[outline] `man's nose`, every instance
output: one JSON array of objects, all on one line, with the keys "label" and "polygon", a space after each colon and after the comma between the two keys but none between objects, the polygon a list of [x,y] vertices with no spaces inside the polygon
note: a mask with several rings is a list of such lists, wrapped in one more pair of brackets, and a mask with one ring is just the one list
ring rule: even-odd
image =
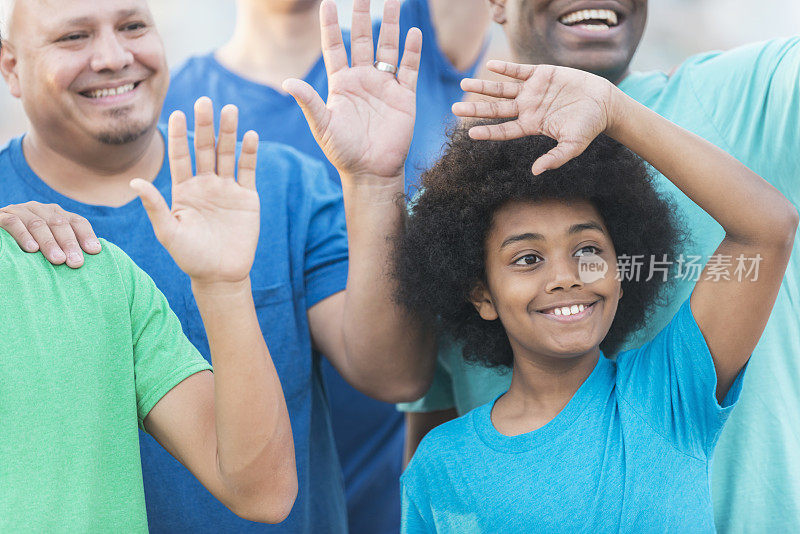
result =
[{"label": "man's nose", "polygon": [[549,281],[547,282],[545,290],[549,293],[560,289],[565,290],[583,287],[583,283],[580,278],[578,264],[573,258],[565,258],[557,260],[551,260],[550,265],[551,272]]},{"label": "man's nose", "polygon": [[133,62],[133,54],[124,44],[119,36],[113,31],[102,31],[93,43],[94,47],[91,65],[92,69],[97,72],[106,70],[115,71],[121,70],[129,65]]}]

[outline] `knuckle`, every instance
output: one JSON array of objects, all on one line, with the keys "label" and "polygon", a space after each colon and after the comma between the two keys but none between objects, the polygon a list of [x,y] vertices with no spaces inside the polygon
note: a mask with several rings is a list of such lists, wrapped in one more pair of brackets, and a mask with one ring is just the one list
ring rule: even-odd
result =
[{"label": "knuckle", "polygon": [[51,227],[60,227],[67,226],[69,223],[67,218],[60,214],[55,214],[47,219],[47,224]]},{"label": "knuckle", "polygon": [[7,228],[18,224],[20,221],[19,217],[11,213],[0,210],[0,227]]},{"label": "knuckle", "polygon": [[48,227],[46,222],[42,217],[35,216],[28,221],[26,225],[28,229],[32,231],[36,231]]}]

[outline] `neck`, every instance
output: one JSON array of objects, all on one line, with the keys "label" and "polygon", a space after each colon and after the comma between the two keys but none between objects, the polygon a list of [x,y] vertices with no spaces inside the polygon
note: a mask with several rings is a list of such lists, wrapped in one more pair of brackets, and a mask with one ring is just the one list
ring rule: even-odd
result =
[{"label": "neck", "polygon": [[128,184],[134,178],[142,178],[153,181],[163,165],[164,151],[164,141],[157,129],[153,129],[135,141],[121,145],[110,145],[96,142],[90,147],[83,147],[79,153],[75,151],[75,146],[67,143],[62,146],[48,142],[34,129],[23,139],[23,153],[32,170],[53,189],[66,196],[83,203],[116,207],[124,205],[137,197]]},{"label": "neck", "polygon": [[305,1],[292,8],[276,6],[272,3],[255,0],[237,0],[237,19],[233,35],[216,53],[217,60],[228,69],[248,79],[276,88],[287,78],[303,78],[321,55],[321,35],[318,19],[318,1]]},{"label": "neck", "polygon": [[594,369],[600,356],[599,347],[584,355],[568,359],[519,357],[515,353],[512,380],[509,391],[498,400],[492,412],[493,421],[499,432],[509,435],[515,435],[535,430],[545,425],[561,412]]}]

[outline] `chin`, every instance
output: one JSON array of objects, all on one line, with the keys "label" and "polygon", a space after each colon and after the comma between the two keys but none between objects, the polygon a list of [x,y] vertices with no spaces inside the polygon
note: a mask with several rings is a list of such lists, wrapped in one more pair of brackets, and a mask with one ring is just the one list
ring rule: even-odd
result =
[{"label": "chin", "polygon": [[131,122],[102,130],[95,134],[95,138],[101,143],[114,146],[127,144],[138,140],[149,132],[155,127],[155,123],[142,121],[137,123]]}]

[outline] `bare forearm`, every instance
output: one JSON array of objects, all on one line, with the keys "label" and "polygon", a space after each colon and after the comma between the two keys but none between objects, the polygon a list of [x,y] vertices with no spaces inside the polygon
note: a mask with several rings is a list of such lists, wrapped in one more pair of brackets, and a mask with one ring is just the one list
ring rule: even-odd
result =
[{"label": "bare forearm", "polygon": [[748,244],[762,243],[783,245],[788,235],[793,234],[796,212],[790,202],[771,185],[723,150],[672,123],[622,94],[618,115],[621,119],[607,130],[609,135],[628,147],[650,163],[690,198],[723,226],[730,240]]},{"label": "bare forearm", "polygon": [[352,377],[367,394],[391,402],[414,400],[425,392],[432,376],[435,353],[433,335],[394,301],[395,285],[391,270],[395,238],[404,228],[405,207],[402,197],[404,188],[402,177],[379,186],[367,184],[355,185],[345,177],[343,183],[347,223],[350,260],[343,323],[344,344]]},{"label": "bare forearm", "polygon": [[249,279],[241,283],[210,285],[193,283],[193,291],[207,332],[214,371],[215,419],[218,469],[220,478],[228,491],[238,495],[250,496],[255,506],[260,506],[260,502],[287,502],[267,497],[282,492],[296,492],[295,462],[291,426],[280,382],[259,326],[253,303]]}]

